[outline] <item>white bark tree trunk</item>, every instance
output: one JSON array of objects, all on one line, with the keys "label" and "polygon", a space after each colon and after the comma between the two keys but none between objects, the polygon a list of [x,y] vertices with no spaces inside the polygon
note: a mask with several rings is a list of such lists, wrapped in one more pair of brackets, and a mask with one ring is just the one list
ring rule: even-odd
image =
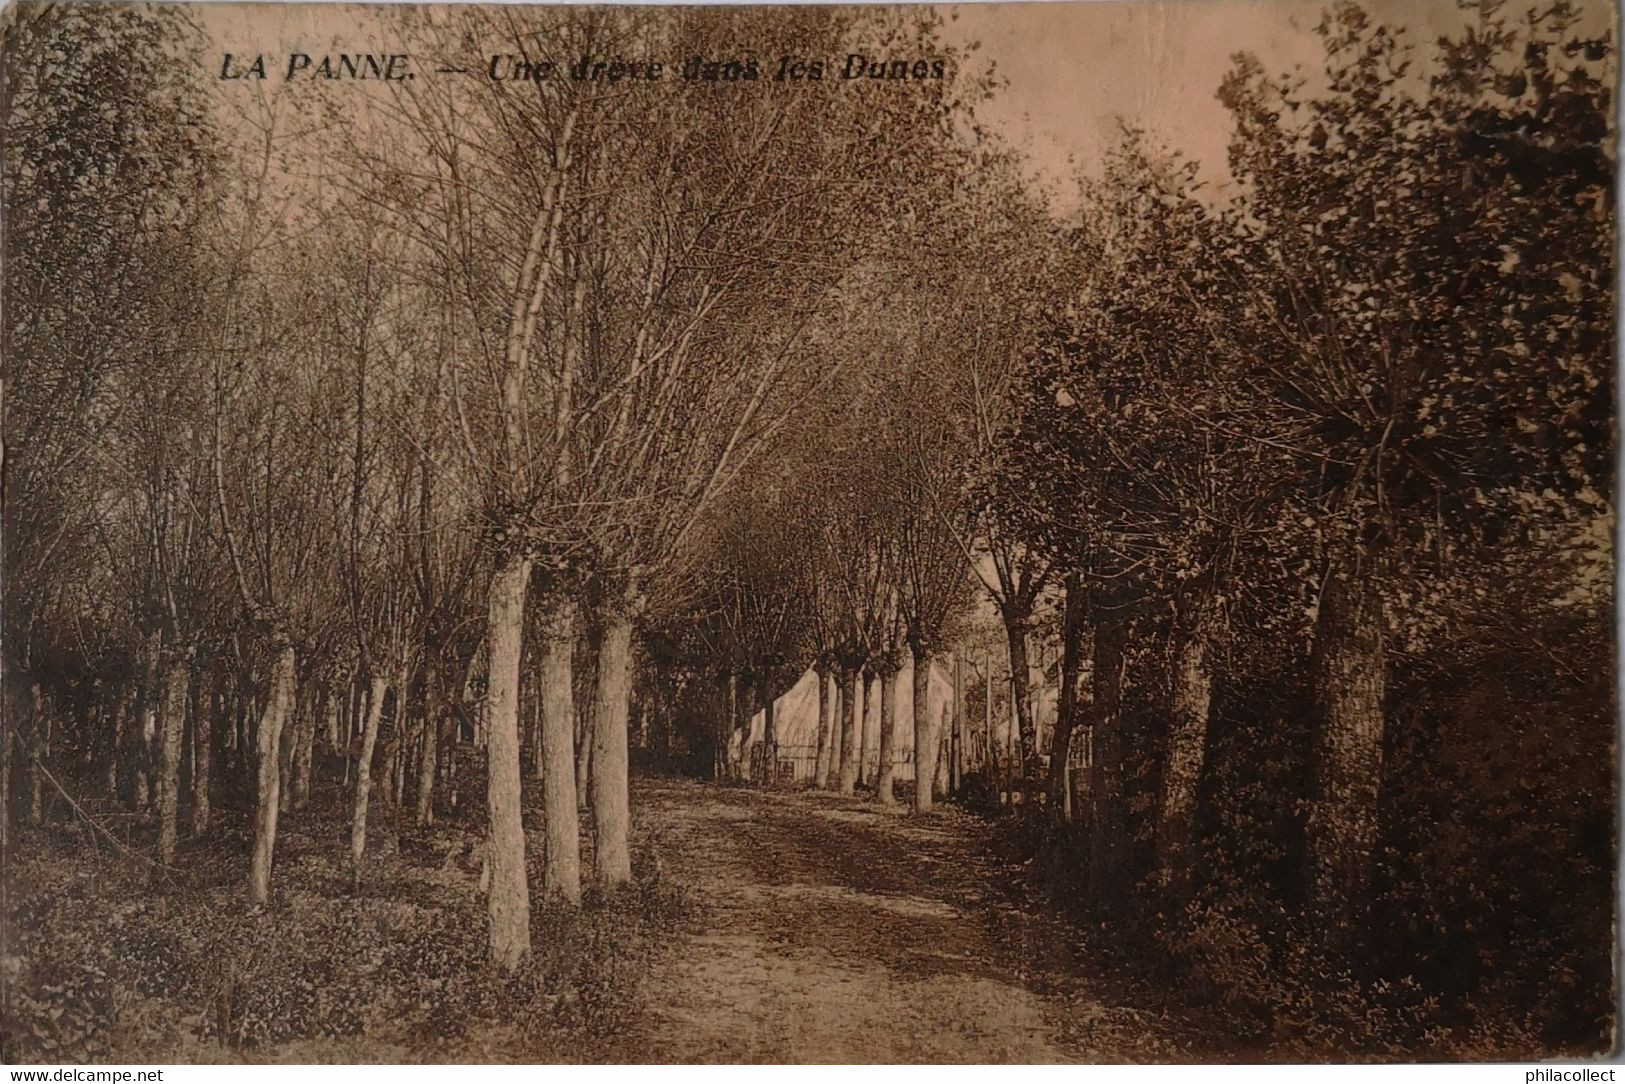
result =
[{"label": "white bark tree trunk", "polygon": [[916,812],[924,812],[933,808],[937,760],[935,739],[936,719],[929,709],[929,684],[931,669],[931,656],[915,653],[912,680],[913,705],[912,709],[915,749],[915,782],[913,807]]},{"label": "white bark tree trunk", "polygon": [[624,613],[612,612],[605,615],[598,656],[591,761],[591,796],[598,881],[604,887],[630,883],[631,877],[629,842],[629,761],[627,733],[632,676],[631,638],[632,622]]},{"label": "white bark tree trunk", "polygon": [[530,952],[530,905],[521,804],[521,779],[518,719],[520,675],[525,607],[531,567],[528,557],[506,554],[499,563],[490,582],[488,625],[489,671],[486,717],[488,766],[487,795],[489,842],[488,853],[490,880],[487,899],[490,922],[490,958],[499,969],[513,971]]},{"label": "white bark tree trunk", "polygon": [[362,865],[366,842],[368,811],[372,781],[372,762],[382,718],[382,707],[387,685],[383,677],[376,675],[371,680],[368,712],[364,725],[361,750],[357,770],[351,833],[352,891],[359,891],[362,875]]},{"label": "white bark tree trunk", "polygon": [[282,731],[286,717],[290,713],[296,675],[296,653],[292,643],[278,646],[266,702],[260,716],[256,741],[258,757],[255,834],[251,865],[249,894],[251,903],[263,904],[269,901],[281,786],[279,752]]},{"label": "white bark tree trunk", "polygon": [[868,785],[874,780],[869,763],[872,753],[877,761],[878,718],[876,713],[870,710],[875,679],[874,672],[866,668],[862,673],[859,683],[861,711],[859,718],[859,729],[857,763],[859,784]]}]

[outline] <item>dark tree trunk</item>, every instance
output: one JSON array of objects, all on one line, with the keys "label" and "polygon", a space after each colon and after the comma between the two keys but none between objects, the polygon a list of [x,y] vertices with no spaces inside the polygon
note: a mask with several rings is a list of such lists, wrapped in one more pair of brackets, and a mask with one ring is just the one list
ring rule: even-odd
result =
[{"label": "dark tree trunk", "polygon": [[181,781],[180,777],[186,709],[189,690],[190,664],[185,655],[178,652],[165,652],[170,655],[164,668],[161,721],[159,791],[159,856],[161,864],[168,866],[173,864],[180,828],[179,810]]},{"label": "dark tree trunk", "polygon": [[833,748],[831,723],[832,699],[830,692],[830,674],[825,664],[821,663],[813,669],[818,685],[818,730],[814,777],[815,786],[821,789],[827,789],[830,775]]},{"label": "dark tree trunk", "polygon": [[1385,668],[1382,600],[1370,566],[1348,556],[1332,567],[1321,601],[1311,660],[1311,677],[1317,714],[1314,744],[1317,788],[1307,824],[1311,866],[1311,901],[1326,924],[1329,939],[1336,940],[1357,925],[1367,900],[1377,831],[1384,723]]},{"label": "dark tree trunk", "polygon": [[[594,715],[596,710],[598,683],[596,677],[597,661],[595,657],[590,663],[577,664],[584,670],[583,695],[575,697],[577,715],[575,756],[576,792],[579,812],[586,812],[589,806],[590,791],[593,779],[591,761],[596,752],[594,738],[595,732]],[[572,678],[578,676],[573,667]]]},{"label": "dark tree trunk", "polygon": [[[897,670],[888,664],[880,673],[880,695],[879,762],[875,780],[876,796],[882,805],[889,807],[895,804],[893,787],[895,766],[896,740],[896,724]],[[915,754],[916,776],[918,777],[920,750],[916,742]]]},{"label": "dark tree trunk", "polygon": [[1210,654],[1218,623],[1217,609],[1207,597],[1192,598],[1180,615],[1178,638],[1175,653],[1169,732],[1159,795],[1156,843],[1159,874],[1164,890],[1177,902],[1189,895],[1193,871],[1193,851],[1198,790],[1203,775],[1212,686]]},{"label": "dark tree trunk", "polygon": [[769,786],[777,782],[777,741],[775,711],[775,699],[770,692],[765,698],[763,709],[764,719],[763,752],[763,783]]},{"label": "dark tree trunk", "polygon": [[733,734],[737,728],[738,703],[739,699],[739,676],[737,671],[730,671],[727,676],[726,709],[726,718],[717,724],[716,749],[714,753],[714,778],[721,780],[728,778],[730,770],[729,753]]},{"label": "dark tree trunk", "polygon": [[211,668],[201,670],[198,676],[203,687],[198,692],[193,720],[192,833],[197,837],[206,834],[212,814],[211,797],[213,722],[223,703],[218,672]]},{"label": "dark tree trunk", "polygon": [[756,680],[748,677],[741,685],[736,702],[737,715],[734,721],[735,727],[740,735],[738,769],[740,779],[749,781],[751,777],[751,746],[750,735],[757,702],[758,692]]},{"label": "dark tree trunk", "polygon": [[859,673],[857,667],[844,667],[841,674],[841,688],[844,705],[842,724],[842,756],[839,779],[839,793],[850,796],[854,794],[859,772],[859,735],[863,722],[863,709],[858,697]]},{"label": "dark tree trunk", "polygon": [[438,672],[433,656],[426,654],[425,689],[422,742],[418,767],[418,787],[416,795],[415,820],[418,825],[427,826],[433,823],[433,798],[441,724],[441,705],[439,693]]},{"label": "dark tree trunk", "polygon": [[862,710],[859,732],[858,771],[858,780],[863,786],[872,784],[874,777],[870,767],[870,758],[873,753],[877,762],[878,717],[870,710],[876,677],[872,669],[865,668],[862,673],[860,698]]},{"label": "dark tree trunk", "polygon": [[308,684],[296,699],[298,706],[295,716],[290,760],[291,766],[291,803],[294,810],[303,810],[308,803],[311,784],[316,722],[315,684]]},{"label": "dark tree trunk", "polygon": [[[579,838],[579,816],[575,771],[574,746],[576,715],[574,704],[573,657],[576,635],[576,614],[573,602],[561,595],[547,599],[539,623],[538,659],[544,768],[543,783],[543,811],[546,846],[543,883],[546,891],[578,904],[581,897]],[[516,803],[513,829],[523,844]],[[522,865],[513,875],[522,883],[525,875]]]},{"label": "dark tree trunk", "polygon": [[1037,773],[1037,734],[1030,693],[1030,673],[1028,651],[1031,617],[1030,612],[1006,607],[1002,613],[1007,641],[1013,703],[1017,723],[1019,746],[1019,775],[1024,778],[1030,778]]},{"label": "dark tree trunk", "polygon": [[1091,796],[1090,881],[1091,897],[1097,906],[1111,904],[1124,877],[1125,823],[1120,697],[1127,627],[1122,621],[1113,621],[1097,626],[1095,638],[1095,663],[1090,716],[1093,758],[1090,785]]},{"label": "dark tree trunk", "polygon": [[844,748],[845,721],[849,714],[839,667],[833,667],[829,678],[830,694],[831,727],[829,765],[829,780],[832,785],[839,787],[845,761]]},{"label": "dark tree trunk", "polygon": [[1086,590],[1080,573],[1074,571],[1066,577],[1064,588],[1062,647],[1060,681],[1057,693],[1057,716],[1052,734],[1051,757],[1047,791],[1047,805],[1052,817],[1064,817],[1067,804],[1068,765],[1072,738],[1082,697],[1079,685],[1086,652]]}]

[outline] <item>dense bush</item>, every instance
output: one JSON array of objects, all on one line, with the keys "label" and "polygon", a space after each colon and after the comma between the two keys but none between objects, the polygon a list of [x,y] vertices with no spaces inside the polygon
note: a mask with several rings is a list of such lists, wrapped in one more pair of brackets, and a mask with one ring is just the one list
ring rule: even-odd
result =
[{"label": "dense bush", "polygon": [[[1057,828],[1036,812],[1002,819],[994,840],[1002,857],[1019,864],[1081,923],[1098,975],[1173,996],[1211,1046],[1238,1056],[1515,1059],[1598,1052],[1611,1041],[1615,759],[1606,623],[1599,612],[1529,608],[1517,633],[1487,618],[1420,655],[1399,657],[1389,694],[1378,874],[1365,926],[1333,950],[1307,909],[1303,891],[1305,802],[1313,783],[1308,720],[1289,707],[1301,702],[1288,674],[1217,689],[1208,773],[1202,791],[1203,858],[1195,891],[1184,903],[1167,900],[1151,882],[1153,809],[1164,706],[1152,681],[1124,718],[1131,750],[1127,804],[1135,810],[1133,854],[1124,864],[1138,881],[1112,911],[1088,898],[1089,828],[1086,802],[1075,824]],[[1258,652],[1261,668],[1289,665],[1290,649]]]}]

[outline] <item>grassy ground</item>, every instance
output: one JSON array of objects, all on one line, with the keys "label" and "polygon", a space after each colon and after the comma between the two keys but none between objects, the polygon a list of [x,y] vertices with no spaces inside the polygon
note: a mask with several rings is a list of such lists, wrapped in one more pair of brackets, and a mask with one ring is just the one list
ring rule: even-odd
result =
[{"label": "grassy ground", "polygon": [[[350,892],[347,796],[337,784],[317,790],[310,807],[284,816],[277,849],[273,903],[261,909],[246,904],[248,838],[245,812],[227,813],[207,838],[185,844],[172,872],[130,857],[67,811],[38,828],[20,827],[12,842],[5,899],[1,1054],[7,1062],[495,1062],[641,1060],[626,1024],[641,1013],[640,981],[653,959],[693,917],[689,902],[676,886],[648,876],[609,897],[590,894],[580,910],[545,901],[532,908],[533,959],[514,977],[494,977],[485,966],[486,922],[479,882],[478,833],[468,816],[422,830],[388,808],[375,811],[362,890]],[[540,854],[539,832],[531,840],[530,854]]]}]

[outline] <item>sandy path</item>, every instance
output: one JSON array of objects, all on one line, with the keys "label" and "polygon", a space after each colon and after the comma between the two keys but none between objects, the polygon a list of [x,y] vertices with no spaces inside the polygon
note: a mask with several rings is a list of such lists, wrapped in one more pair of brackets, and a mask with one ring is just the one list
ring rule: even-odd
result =
[{"label": "sandy path", "polygon": [[653,1060],[687,1062],[1051,1062],[1074,1059],[1058,1046],[1053,1007],[1023,984],[1019,964],[988,934],[994,872],[982,857],[974,820],[952,809],[921,817],[884,813],[872,804],[813,793],[774,793],[653,779],[638,786],[636,816],[655,843],[666,873],[695,890],[708,909],[700,931],[658,965],[646,981],[646,1055]]}]

